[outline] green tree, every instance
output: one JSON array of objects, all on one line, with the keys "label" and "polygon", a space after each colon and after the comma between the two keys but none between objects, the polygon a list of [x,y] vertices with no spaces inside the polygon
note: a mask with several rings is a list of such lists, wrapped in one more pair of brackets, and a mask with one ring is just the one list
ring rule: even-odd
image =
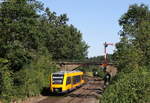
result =
[{"label": "green tree", "polygon": [[76,28],[72,25],[67,24],[68,19],[66,14],[62,14],[58,16],[48,8],[44,8],[43,4],[41,2],[34,0],[4,0],[4,2],[0,2],[0,88],[0,95],[5,99],[7,103],[16,98],[20,98],[38,95],[41,93],[43,88],[48,86],[49,82],[49,77],[50,73],[58,70],[53,60],[59,60],[84,59],[87,55],[87,50],[88,46],[82,39],[82,33]]},{"label": "green tree", "polygon": [[121,33],[120,31],[121,41],[116,45],[117,49],[117,50],[114,55],[115,59],[115,60],[120,66],[122,69],[122,66],[130,64],[131,64],[133,68],[134,66],[135,68],[139,65],[149,65],[149,58],[150,60],[149,54],[150,42],[149,38],[150,34],[149,35],[150,27],[150,19],[149,21],[150,16],[150,12],[147,6],[143,4],[139,5],[135,4],[130,6],[128,11],[120,18],[119,23],[122,28]]},{"label": "green tree", "polygon": [[[148,38],[150,37],[149,30],[150,30],[149,25],[150,27],[150,11],[148,7],[149,6],[147,6],[143,4],[139,5],[139,7],[137,4],[130,6],[128,12],[122,16],[122,18],[120,20],[120,25],[124,28],[123,30],[123,34],[128,37],[128,38],[131,42],[134,45],[141,50],[142,54],[140,55],[143,55],[143,59],[142,59],[145,65],[146,63],[146,62],[149,57],[147,54],[148,54],[150,45],[149,45],[150,43]],[[128,21],[126,22],[123,21]]]},{"label": "green tree", "polygon": [[66,24],[69,19],[68,19],[66,14],[61,14],[60,16],[56,16],[56,14],[55,12],[51,12],[47,7],[45,10],[45,12],[41,18],[41,31],[45,33],[44,35],[45,43],[45,44],[49,51],[52,55],[54,60],[69,60],[76,59],[74,60],[84,59],[87,55],[87,51],[88,47],[86,43],[82,40],[82,33],[76,28],[72,25],[68,25]]},{"label": "green tree", "polygon": [[0,56],[6,58],[10,61],[12,69],[17,70],[21,68],[24,64],[27,64],[31,62],[32,55],[30,55],[30,52],[37,51],[38,51],[39,45],[39,38],[40,34],[38,31],[38,27],[39,23],[38,19],[39,15],[37,13],[38,6],[37,2],[32,1],[32,2],[28,0],[18,1],[20,0],[8,0],[0,4],[0,29],[1,27],[0,32]]},{"label": "green tree", "polygon": [[150,74],[149,67],[149,59],[150,59],[149,55],[150,49],[149,51],[150,43],[149,39],[150,33],[149,35],[150,25],[150,19],[149,21],[150,16],[150,12],[149,7],[143,4],[139,5],[135,4],[130,6],[127,12],[120,18],[119,23],[122,28],[120,35],[121,39],[119,43],[116,44],[116,48],[117,48],[113,56],[114,60],[118,66],[120,72],[109,87],[105,92],[103,95],[102,101],[100,102],[105,103],[133,103],[145,103],[150,102],[150,91],[150,87],[148,86],[150,82],[149,75]]}]

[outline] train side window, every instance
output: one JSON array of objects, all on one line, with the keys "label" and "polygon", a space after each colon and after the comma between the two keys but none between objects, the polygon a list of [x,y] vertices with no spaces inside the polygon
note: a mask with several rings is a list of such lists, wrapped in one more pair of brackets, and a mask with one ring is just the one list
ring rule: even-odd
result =
[{"label": "train side window", "polygon": [[80,75],[76,76],[74,76],[73,79],[73,84],[75,84],[81,81]]},{"label": "train side window", "polygon": [[67,77],[66,85],[71,84],[71,77]]},{"label": "train side window", "polygon": [[79,83],[81,80],[81,78],[79,74]]},{"label": "train side window", "polygon": [[73,84],[76,84],[76,76],[73,76]]},{"label": "train side window", "polygon": [[80,76],[77,76],[77,83],[80,82]]}]

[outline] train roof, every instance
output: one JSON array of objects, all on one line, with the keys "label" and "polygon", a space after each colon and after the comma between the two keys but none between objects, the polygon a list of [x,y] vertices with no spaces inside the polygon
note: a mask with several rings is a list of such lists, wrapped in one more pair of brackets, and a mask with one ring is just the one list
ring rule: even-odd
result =
[{"label": "train roof", "polygon": [[61,71],[53,73],[54,74],[61,74],[70,73],[74,73],[81,72],[83,71],[75,70],[73,71]]}]

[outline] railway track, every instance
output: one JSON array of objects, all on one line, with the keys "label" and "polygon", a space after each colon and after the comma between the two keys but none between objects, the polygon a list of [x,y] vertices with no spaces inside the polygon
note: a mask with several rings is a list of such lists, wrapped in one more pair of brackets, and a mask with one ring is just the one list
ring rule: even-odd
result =
[{"label": "railway track", "polygon": [[103,92],[103,88],[104,84],[102,80],[100,78],[90,77],[89,77],[86,84],[79,88],[69,93],[63,97],[61,96],[62,97],[57,97],[53,98],[49,97],[39,102],[36,103],[97,103],[99,99],[100,94]]},{"label": "railway track", "polygon": [[89,78],[88,82],[83,86],[82,87],[78,89],[73,92],[69,93],[64,100],[66,102],[64,102],[63,101],[58,103],[62,103],[92,103],[92,101],[96,101],[98,98],[98,97],[103,90],[102,91],[103,87],[102,89],[103,84],[102,86],[103,83],[102,80],[101,80],[97,78]]}]

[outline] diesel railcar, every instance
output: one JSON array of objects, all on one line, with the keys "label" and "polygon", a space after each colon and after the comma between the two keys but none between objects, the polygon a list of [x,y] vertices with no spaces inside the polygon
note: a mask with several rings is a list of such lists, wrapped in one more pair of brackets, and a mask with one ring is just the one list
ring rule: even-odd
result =
[{"label": "diesel railcar", "polygon": [[64,93],[72,90],[77,88],[78,87],[79,87],[85,83],[84,78],[83,80],[83,75],[84,73],[80,71],[61,71],[59,72],[53,73],[51,74],[50,85],[50,91],[54,93]]}]

